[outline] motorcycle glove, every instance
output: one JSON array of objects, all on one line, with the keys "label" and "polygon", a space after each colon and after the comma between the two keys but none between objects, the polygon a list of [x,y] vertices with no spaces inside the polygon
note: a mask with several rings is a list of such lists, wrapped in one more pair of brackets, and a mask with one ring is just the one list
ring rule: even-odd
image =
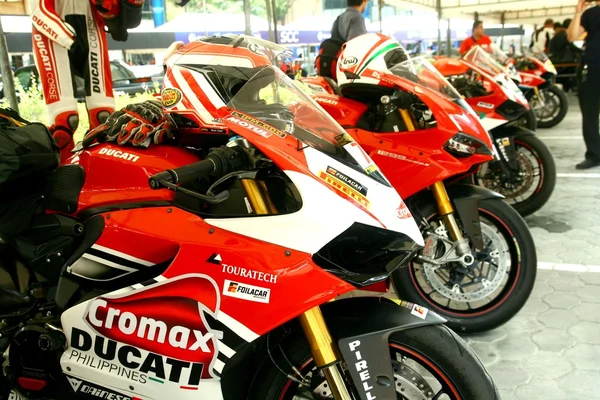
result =
[{"label": "motorcycle glove", "polygon": [[89,147],[94,142],[116,142],[120,145],[130,144],[136,147],[141,147],[146,148],[152,143],[157,144],[175,139],[162,113],[162,107],[159,101],[153,100],[148,100],[144,102],[128,105],[120,110],[115,112],[108,118],[106,122],[87,134],[82,143],[83,148]]}]

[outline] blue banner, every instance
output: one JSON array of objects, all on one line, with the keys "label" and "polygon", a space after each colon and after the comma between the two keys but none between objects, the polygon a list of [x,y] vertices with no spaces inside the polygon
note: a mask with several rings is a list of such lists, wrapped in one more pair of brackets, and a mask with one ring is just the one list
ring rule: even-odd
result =
[{"label": "blue banner", "polygon": [[[284,30],[278,31],[279,39],[279,43],[286,46],[291,46],[313,44],[318,44],[331,37],[331,33],[327,31]],[[432,30],[412,31],[383,32],[384,34],[394,38],[399,41],[416,41],[422,39],[437,39],[437,29],[430,29]],[[195,32],[175,32],[175,40],[187,43],[194,41],[198,38],[208,35],[244,34],[244,31],[226,31],[216,32],[210,31],[206,33],[203,31]],[[255,31],[252,35],[256,37],[268,40],[268,32],[264,31]],[[461,32],[452,29],[451,36],[453,40],[464,38]],[[441,35],[445,41],[446,34]]]}]

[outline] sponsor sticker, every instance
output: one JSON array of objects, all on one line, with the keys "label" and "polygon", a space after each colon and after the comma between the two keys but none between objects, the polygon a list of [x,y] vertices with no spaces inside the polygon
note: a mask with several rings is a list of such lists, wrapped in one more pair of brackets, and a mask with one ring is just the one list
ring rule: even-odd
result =
[{"label": "sponsor sticker", "polygon": [[92,383],[71,377],[67,377],[68,380],[75,393],[80,393],[89,395],[97,397],[102,399],[109,400],[142,400],[136,397],[133,397],[116,392],[104,387],[96,385]]},{"label": "sponsor sticker", "polygon": [[168,107],[172,107],[176,105],[181,99],[182,95],[181,91],[175,88],[166,88],[162,91],[161,95],[162,101],[163,106]]},{"label": "sponsor sticker", "polygon": [[276,128],[262,121],[245,114],[235,111],[234,111],[224,120],[231,122],[248,129],[266,138],[270,137],[273,134],[281,138],[285,138],[287,134]]},{"label": "sponsor sticker", "polygon": [[420,318],[424,320],[424,318],[425,320],[429,310],[427,308],[420,306],[416,304],[413,304],[411,312],[411,314]]},{"label": "sponsor sticker", "polygon": [[373,388],[373,384],[370,382],[371,378],[369,368],[367,361],[363,359],[361,352],[361,340],[354,340],[348,344],[349,349],[353,354],[355,358],[351,364],[355,369],[360,379],[362,385],[358,385],[358,386],[362,392],[361,398],[367,399],[371,399],[375,400],[377,398],[372,392]]},{"label": "sponsor sticker", "polygon": [[343,194],[353,200],[358,204],[364,208],[368,209],[370,205],[370,201],[360,192],[355,189],[347,183],[343,181],[339,178],[331,174],[321,170],[318,176],[322,180],[328,185],[334,188],[334,190]]},{"label": "sponsor sticker", "polygon": [[477,103],[477,106],[488,109],[494,109],[494,105],[489,103],[483,102],[481,102],[481,101]]},{"label": "sponsor sticker", "polygon": [[71,351],[68,359],[79,364],[143,383],[151,381],[163,384],[167,381],[197,387],[201,379],[218,377],[212,367],[218,353],[218,339],[223,339],[223,332],[211,328],[206,322],[205,314],[216,318],[220,302],[220,295],[217,283],[207,275],[191,274],[177,279],[150,286],[146,289],[132,291],[123,296],[103,296],[92,299],[89,303],[85,319],[93,333],[73,327],[70,341]]},{"label": "sponsor sticker", "polygon": [[350,68],[358,64],[358,58],[356,57],[350,56],[352,57],[347,57],[345,58],[341,61],[342,67],[346,68]]},{"label": "sponsor sticker", "polygon": [[277,275],[272,274],[254,270],[229,264],[223,261],[223,259],[221,255],[217,253],[213,253],[207,260],[207,262],[213,264],[218,265],[222,267],[222,272],[228,274],[268,283],[277,283]]},{"label": "sponsor sticker", "polygon": [[223,295],[244,300],[268,304],[270,301],[270,289],[246,284],[239,282],[228,280],[224,281]]},{"label": "sponsor sticker", "polygon": [[326,172],[331,175],[341,180],[350,186],[355,190],[365,196],[367,195],[368,189],[353,179],[342,173],[336,169],[328,165]]},{"label": "sponsor sticker", "polygon": [[399,206],[397,209],[397,217],[400,219],[405,219],[410,218],[413,216],[412,215],[406,204],[402,199]]}]

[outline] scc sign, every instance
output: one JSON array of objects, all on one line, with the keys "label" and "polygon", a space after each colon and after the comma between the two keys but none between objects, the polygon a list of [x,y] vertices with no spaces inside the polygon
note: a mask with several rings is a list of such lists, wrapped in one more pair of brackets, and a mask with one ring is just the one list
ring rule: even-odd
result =
[{"label": "scc sign", "polygon": [[292,31],[282,31],[279,33],[280,39],[279,37],[280,41],[281,44],[288,43],[299,43],[300,41],[300,37],[299,39],[300,32],[296,30],[294,31],[290,30]]}]

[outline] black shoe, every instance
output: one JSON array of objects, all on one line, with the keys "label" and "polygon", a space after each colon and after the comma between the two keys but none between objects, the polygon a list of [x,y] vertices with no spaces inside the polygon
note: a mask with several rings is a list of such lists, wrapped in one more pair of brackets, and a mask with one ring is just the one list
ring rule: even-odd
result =
[{"label": "black shoe", "polygon": [[595,167],[600,166],[600,162],[598,161],[596,161],[587,159],[582,162],[576,165],[576,169],[581,170],[589,169]]}]

